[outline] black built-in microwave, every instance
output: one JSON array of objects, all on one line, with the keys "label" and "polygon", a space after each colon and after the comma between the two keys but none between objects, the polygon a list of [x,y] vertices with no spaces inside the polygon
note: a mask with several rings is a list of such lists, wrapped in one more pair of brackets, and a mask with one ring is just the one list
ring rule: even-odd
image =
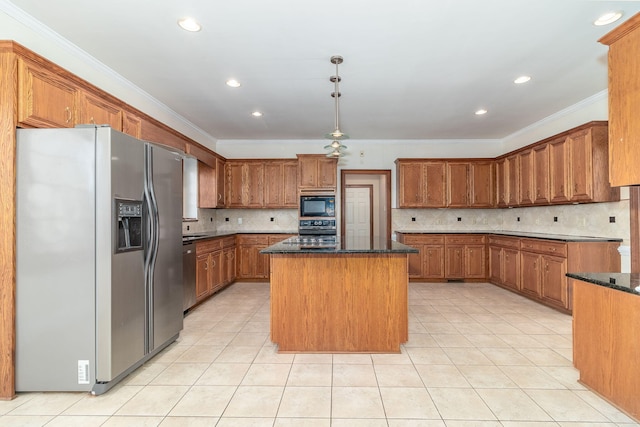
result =
[{"label": "black built-in microwave", "polygon": [[331,218],[335,217],[335,195],[300,195],[299,213],[300,219],[307,218],[316,218],[320,217],[324,218],[331,217]]}]

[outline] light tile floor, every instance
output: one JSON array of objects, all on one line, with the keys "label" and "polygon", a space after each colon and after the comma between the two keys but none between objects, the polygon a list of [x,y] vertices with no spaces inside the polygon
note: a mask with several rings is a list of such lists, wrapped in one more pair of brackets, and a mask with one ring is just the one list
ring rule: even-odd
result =
[{"label": "light tile floor", "polygon": [[22,393],[13,401],[0,401],[0,426],[175,426],[366,427],[499,427],[579,427],[636,426],[635,422],[578,383],[576,370],[572,366],[571,318],[490,284],[410,283],[410,338],[399,354],[277,354],[269,338],[269,296],[268,283],[236,283],[199,306],[185,318],[185,328],[178,341],[104,395],[96,397],[83,393]]}]

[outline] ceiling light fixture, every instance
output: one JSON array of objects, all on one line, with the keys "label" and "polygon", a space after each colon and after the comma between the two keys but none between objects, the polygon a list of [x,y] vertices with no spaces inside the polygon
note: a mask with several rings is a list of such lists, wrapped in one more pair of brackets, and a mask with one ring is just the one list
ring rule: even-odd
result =
[{"label": "ceiling light fixture", "polygon": [[344,155],[344,151],[347,147],[339,141],[346,139],[350,137],[340,130],[339,121],[339,99],[341,95],[339,88],[339,82],[342,81],[338,71],[338,67],[343,61],[343,57],[335,55],[330,58],[330,62],[336,66],[336,71],[335,75],[330,77],[330,81],[334,83],[334,91],[331,95],[335,101],[335,127],[334,131],[325,135],[325,138],[334,140],[323,148],[333,150],[327,154],[327,157],[334,157],[338,158]]},{"label": "ceiling light fixture", "polygon": [[616,21],[622,17],[622,12],[616,11],[614,12],[609,12],[602,15],[595,21],[592,23],[597,26],[602,26],[610,24]]},{"label": "ceiling light fixture", "polygon": [[515,79],[514,82],[516,84],[522,84],[530,81],[532,77],[524,75]]},{"label": "ceiling light fixture", "polygon": [[187,31],[193,32],[197,32],[201,30],[201,25],[193,18],[189,17],[185,17],[178,20],[178,25],[183,29]]},{"label": "ceiling light fixture", "polygon": [[231,87],[236,88],[241,86],[240,82],[234,79],[230,79],[226,81],[226,84]]},{"label": "ceiling light fixture", "polygon": [[251,113],[252,116],[257,117],[262,117],[263,115],[263,113],[259,111],[255,111]]},{"label": "ceiling light fixture", "polygon": [[476,115],[483,115],[487,113],[487,110],[485,109],[480,109],[475,112]]}]

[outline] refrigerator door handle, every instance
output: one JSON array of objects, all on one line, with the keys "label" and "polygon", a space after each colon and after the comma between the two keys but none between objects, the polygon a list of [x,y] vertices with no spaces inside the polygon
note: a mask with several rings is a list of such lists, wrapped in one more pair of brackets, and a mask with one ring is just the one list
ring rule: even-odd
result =
[{"label": "refrigerator door handle", "polygon": [[146,330],[149,332],[145,338],[145,353],[150,352],[154,347],[153,336],[154,338],[153,303],[154,298],[153,291],[154,275],[159,243],[159,216],[154,188],[153,177],[153,162],[152,147],[149,145],[145,145],[145,165],[144,172],[145,176],[144,185],[144,199],[148,214],[146,219],[148,232],[147,243],[144,262],[144,269],[146,293],[145,306],[145,316]]}]

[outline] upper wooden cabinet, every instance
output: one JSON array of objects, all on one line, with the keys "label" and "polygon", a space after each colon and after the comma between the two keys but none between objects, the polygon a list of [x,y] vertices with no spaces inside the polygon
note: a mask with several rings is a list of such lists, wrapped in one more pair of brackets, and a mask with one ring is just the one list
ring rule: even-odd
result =
[{"label": "upper wooden cabinet", "polygon": [[337,159],[333,158],[328,158],[324,155],[298,154],[298,188],[302,190],[323,189],[335,191],[337,186]]},{"label": "upper wooden cabinet", "polygon": [[297,208],[297,186],[298,166],[296,160],[281,160],[226,160],[226,206],[231,207],[256,208]]},{"label": "upper wooden cabinet", "polygon": [[446,207],[455,208],[478,207],[493,207],[495,202],[495,190],[494,161],[484,159],[476,160],[426,159],[396,159],[397,173],[397,189],[398,207],[403,208],[437,208]]},{"label": "upper wooden cabinet", "polygon": [[548,204],[550,200],[550,186],[549,182],[550,178],[549,153],[549,144],[544,144],[532,148],[533,160],[533,189],[534,193],[533,200],[534,204]]},{"label": "upper wooden cabinet", "polygon": [[78,100],[79,89],[75,84],[42,66],[22,58],[18,58],[18,124],[28,127],[50,128],[63,127],[74,127],[76,123],[75,116]]},{"label": "upper wooden cabinet", "polygon": [[128,111],[124,111],[122,121],[122,132],[127,134],[136,138],[140,138],[141,132],[141,119],[136,115]]},{"label": "upper wooden cabinet", "polygon": [[609,46],[608,60],[609,80],[608,86],[609,112],[609,183],[614,186],[635,185],[640,184],[640,126],[640,75],[638,71],[640,67],[640,14],[637,14],[603,37],[598,41]]},{"label": "upper wooden cabinet", "polygon": [[77,124],[110,125],[114,130],[122,131],[123,127],[123,113],[119,106],[114,105],[97,95],[84,91],[80,91],[80,106],[78,110]]},{"label": "upper wooden cabinet", "polygon": [[519,205],[524,206],[533,204],[534,200],[534,174],[533,153],[531,149],[518,153],[519,171]]},{"label": "upper wooden cabinet", "polygon": [[446,207],[446,180],[445,163],[438,161],[398,161],[397,195],[400,207]]}]

